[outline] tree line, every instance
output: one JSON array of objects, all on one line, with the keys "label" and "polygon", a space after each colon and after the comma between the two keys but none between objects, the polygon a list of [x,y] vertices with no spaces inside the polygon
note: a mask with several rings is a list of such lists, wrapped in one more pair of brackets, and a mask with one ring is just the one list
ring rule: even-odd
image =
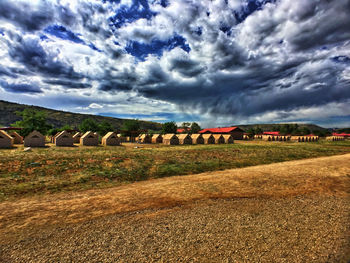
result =
[{"label": "tree line", "polygon": [[[18,121],[10,126],[23,128],[19,132],[21,136],[25,137],[30,133],[35,130],[39,131],[41,134],[46,135],[53,136],[61,131],[68,130],[77,130],[76,128],[69,125],[65,125],[60,128],[55,127],[47,122],[47,115],[45,111],[39,111],[31,109],[25,109],[20,112],[16,112],[16,115],[20,116],[23,120]],[[161,131],[149,130],[151,131],[142,130],[139,120],[124,120],[122,127],[120,129],[121,136],[137,136],[141,133],[147,133],[152,134],[161,132],[162,134],[169,133],[177,133],[178,128],[182,128],[187,133],[197,133],[202,129],[197,123],[193,122],[194,123],[185,122],[179,127],[177,125],[174,121],[163,123]],[[103,137],[108,132],[116,130],[108,121],[97,122],[92,119],[88,118],[82,121],[78,127],[79,131],[84,133],[88,131],[96,132]]]}]

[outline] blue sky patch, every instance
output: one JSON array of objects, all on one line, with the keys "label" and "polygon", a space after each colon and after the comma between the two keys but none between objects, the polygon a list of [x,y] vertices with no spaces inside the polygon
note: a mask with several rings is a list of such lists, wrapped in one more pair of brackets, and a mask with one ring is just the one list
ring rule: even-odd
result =
[{"label": "blue sky patch", "polygon": [[350,64],[350,58],[346,56],[336,56],[331,58],[333,62],[340,63]]},{"label": "blue sky patch", "polygon": [[244,4],[241,8],[240,10],[234,12],[235,17],[237,21],[237,23],[241,23],[250,15],[256,11],[261,10],[263,9],[264,5],[268,3],[273,3],[277,1],[275,0],[246,0]]},{"label": "blue sky patch", "polygon": [[53,35],[61,39],[66,40],[72,41],[72,42],[81,44],[85,44],[83,40],[79,38],[79,36],[71,31],[67,29],[63,26],[59,25],[51,25],[44,29],[44,32],[48,34]]},{"label": "blue sky patch", "polygon": [[143,43],[136,41],[130,41],[125,48],[126,52],[132,55],[142,61],[144,61],[146,57],[150,54],[154,54],[160,57],[162,54],[164,50],[171,50],[175,48],[176,47],[180,47],[187,52],[189,52],[190,48],[188,44],[186,44],[186,39],[180,35],[176,35],[171,38],[167,40],[164,41],[160,40],[152,40],[152,42],[148,44]]},{"label": "blue sky patch", "polygon": [[[86,42],[79,37],[79,34],[77,34],[67,29],[63,26],[59,25],[51,25],[44,29],[45,33],[49,34],[61,39],[71,41],[78,44],[82,44],[88,46],[92,49],[98,52],[102,52],[103,51],[99,49],[92,43],[87,44]],[[48,37],[44,34],[40,36],[41,41],[48,39]]]},{"label": "blue sky patch", "polygon": [[112,26],[116,28],[121,28],[124,24],[133,22],[139,19],[144,18],[150,20],[154,15],[155,17],[156,13],[150,10],[150,8],[147,0],[133,0],[131,6],[123,5],[118,9],[116,10],[116,14],[113,16],[109,18],[110,22],[110,26]]}]

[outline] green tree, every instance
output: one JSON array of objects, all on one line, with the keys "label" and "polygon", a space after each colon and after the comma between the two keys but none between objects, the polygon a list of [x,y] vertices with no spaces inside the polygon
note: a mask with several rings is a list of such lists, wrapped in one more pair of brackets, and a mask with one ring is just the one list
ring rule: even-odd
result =
[{"label": "green tree", "polygon": [[248,129],[247,129],[246,133],[248,134],[249,138],[253,138],[255,134],[255,129],[254,128],[250,128]]},{"label": "green tree", "polygon": [[258,126],[258,127],[255,128],[255,134],[263,134],[263,132],[262,128]]},{"label": "green tree", "polygon": [[68,130],[72,130],[72,127],[69,125],[67,124],[63,126],[58,130],[63,131]]},{"label": "green tree", "polygon": [[60,129],[56,128],[52,128],[48,130],[47,135],[53,136],[57,134],[57,133],[61,131]]},{"label": "green tree", "polygon": [[85,133],[85,132],[89,131],[96,132],[98,131],[98,126],[97,122],[96,122],[93,120],[89,118],[88,119],[84,119],[80,125],[79,124],[79,129],[80,131]]},{"label": "green tree", "polygon": [[125,136],[137,136],[140,129],[140,122],[137,120],[126,120],[123,122],[122,131],[122,135]]},{"label": "green tree", "polygon": [[114,130],[113,126],[108,122],[105,120],[101,122],[98,126],[98,131],[99,135],[103,136],[109,132]]},{"label": "green tree", "polygon": [[302,127],[300,130],[301,135],[307,135],[311,133],[309,129],[306,127]]},{"label": "green tree", "polygon": [[198,133],[201,129],[201,128],[198,123],[194,122],[193,121],[190,127],[190,132],[191,134]]},{"label": "green tree", "polygon": [[20,132],[21,135],[25,137],[26,136],[33,131],[36,130],[43,134],[43,135],[47,135],[48,130],[53,127],[51,125],[47,123],[47,117],[46,112],[42,111],[38,111],[31,109],[25,109],[21,112],[15,112],[18,116],[22,117],[22,121],[18,121],[12,126],[21,127],[22,129]]},{"label": "green tree", "polygon": [[163,134],[170,133],[175,133],[177,132],[177,128],[178,128],[175,122],[173,121],[169,122],[163,123],[162,128],[162,132]]}]

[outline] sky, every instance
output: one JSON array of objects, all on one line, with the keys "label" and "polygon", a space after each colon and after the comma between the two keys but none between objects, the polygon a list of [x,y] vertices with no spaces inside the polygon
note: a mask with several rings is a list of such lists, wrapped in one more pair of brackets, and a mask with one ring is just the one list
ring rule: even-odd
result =
[{"label": "sky", "polygon": [[41,106],[61,110],[125,118],[133,118],[163,122],[170,121],[196,121],[204,127],[229,126],[238,124],[299,122],[318,124],[325,127],[350,127],[350,0],[175,0],[30,0],[0,0],[0,99],[14,102]]}]

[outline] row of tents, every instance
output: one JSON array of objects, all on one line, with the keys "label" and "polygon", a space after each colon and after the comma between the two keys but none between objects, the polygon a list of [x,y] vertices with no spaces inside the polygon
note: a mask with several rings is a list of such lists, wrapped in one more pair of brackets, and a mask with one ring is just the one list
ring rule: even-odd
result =
[{"label": "row of tents", "polygon": [[141,134],[137,139],[137,143],[154,143],[152,144],[161,143],[167,145],[173,145],[196,144],[233,144],[234,142],[232,135],[228,134],[167,134],[163,135],[159,134],[155,134],[151,135],[147,134]]},{"label": "row of tents", "polygon": [[279,135],[256,135],[255,134],[254,139],[259,139],[265,141],[281,141],[279,142],[286,141],[305,142],[315,142],[319,140],[319,136],[310,135],[304,136],[295,136],[285,135],[287,136]]},{"label": "row of tents", "polygon": [[[0,148],[12,148],[14,144],[24,144],[24,147],[45,147],[46,141],[44,135],[37,131],[33,131],[27,136],[23,139],[18,133],[14,132],[8,133],[0,130]],[[99,145],[99,135],[90,131],[85,133],[86,134],[77,133],[73,135],[67,131],[63,131],[53,136],[52,142],[57,146],[73,146],[75,142],[83,146],[95,146]],[[120,138],[114,132],[110,132],[103,136],[101,144],[105,146],[115,146],[120,145]]]}]

